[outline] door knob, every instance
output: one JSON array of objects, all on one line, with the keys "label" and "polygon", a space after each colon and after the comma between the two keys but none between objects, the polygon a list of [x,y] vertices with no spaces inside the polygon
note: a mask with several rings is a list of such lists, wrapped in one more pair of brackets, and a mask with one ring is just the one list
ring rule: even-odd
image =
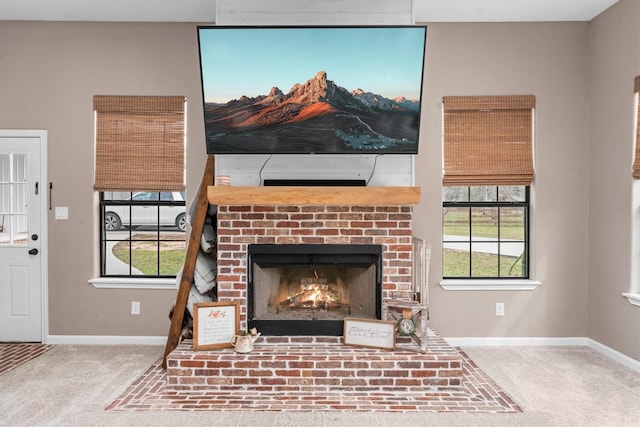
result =
[{"label": "door knob", "polygon": [[37,255],[38,253],[38,249],[34,248],[33,248],[28,251],[28,254],[33,255]]}]

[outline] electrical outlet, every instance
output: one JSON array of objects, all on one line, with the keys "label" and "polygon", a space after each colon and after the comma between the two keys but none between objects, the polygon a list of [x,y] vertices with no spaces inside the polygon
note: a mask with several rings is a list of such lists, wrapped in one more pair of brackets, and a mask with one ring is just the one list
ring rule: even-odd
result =
[{"label": "electrical outlet", "polygon": [[131,314],[134,315],[140,315],[140,302],[136,301],[132,301],[131,304]]},{"label": "electrical outlet", "polygon": [[505,307],[504,303],[496,303],[496,316],[504,316],[505,314]]}]

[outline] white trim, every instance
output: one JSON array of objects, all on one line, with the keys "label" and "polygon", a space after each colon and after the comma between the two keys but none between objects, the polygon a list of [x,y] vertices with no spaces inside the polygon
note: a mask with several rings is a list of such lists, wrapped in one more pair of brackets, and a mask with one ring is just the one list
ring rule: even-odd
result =
[{"label": "white trim", "polygon": [[46,254],[42,256],[42,313],[43,317],[42,322],[42,341],[49,333],[49,298],[48,285],[49,271],[48,267],[50,243],[48,229],[48,206],[51,202],[50,197],[48,175],[48,130],[35,131],[40,135],[41,143],[41,148],[40,152],[41,158],[41,169],[40,174],[41,184],[41,189],[44,193],[41,205],[41,227],[40,232],[42,241],[46,242],[47,248]]},{"label": "white trim", "polygon": [[444,339],[453,347],[506,346],[586,346],[608,358],[628,368],[640,373],[640,362],[588,337],[515,337],[511,338],[507,337],[452,337]]},{"label": "white trim", "polygon": [[[640,361],[631,358],[607,346],[587,337],[516,337],[512,338],[506,337],[450,337],[445,339],[452,347],[506,346],[585,346],[635,371],[640,373]],[[166,345],[167,336],[124,336],[80,335],[48,335],[45,340],[45,344],[101,345]]]},{"label": "white trim", "polygon": [[103,277],[101,278],[90,279],[88,282],[96,288],[101,289],[149,289],[172,290],[177,290],[177,283],[175,278],[107,278]]},{"label": "white trim", "polygon": [[366,0],[343,2],[325,2],[321,1],[313,2],[303,2],[296,0],[259,1],[253,0],[216,0],[215,5],[215,14],[214,21],[216,25],[225,25],[229,26],[240,25],[349,25],[386,24],[413,25],[415,18],[412,0]]},{"label": "white trim", "polygon": [[525,279],[490,280],[472,279],[446,279],[439,282],[440,285],[444,290],[453,291],[530,291],[535,289],[542,284],[540,281]]},{"label": "white trim", "polygon": [[[147,22],[200,22],[219,25],[223,22],[219,12],[221,0],[185,0],[178,2],[174,0],[132,1],[97,1],[75,0],[58,1],[40,0],[30,1],[6,0],[2,2],[2,20],[29,21],[76,21]],[[414,0],[411,4],[410,22],[524,22],[577,21],[588,22],[619,0],[566,1],[550,0],[522,1],[494,0],[440,0],[420,1]],[[358,13],[355,19],[347,21],[349,25],[371,22],[378,24],[395,23],[403,10],[398,8],[397,3],[389,3],[394,13],[386,14],[375,20],[362,17],[370,14],[368,9],[369,1],[347,2],[330,1],[326,2],[258,0],[246,1],[238,4],[264,4],[268,11],[262,19],[254,19],[258,25],[273,25],[271,17],[285,19],[289,14],[300,15],[301,11],[307,12],[298,19],[302,25],[308,25],[311,19],[313,24],[319,19],[311,17],[319,11],[336,11],[331,18],[319,22],[333,24],[340,17],[342,9],[350,12],[348,16]],[[237,16],[232,22],[236,25],[248,25],[241,18],[246,15],[239,13],[247,8],[238,8]],[[321,7],[313,3],[327,3]],[[388,16],[395,18],[390,23]],[[285,21],[285,25],[290,25],[291,21]],[[237,7],[234,1],[231,6]]]},{"label": "white trim", "polygon": [[40,190],[43,195],[40,205],[40,230],[39,234],[42,247],[40,252],[41,256],[41,275],[40,279],[41,283],[41,340],[44,341],[49,332],[49,321],[48,280],[49,274],[48,269],[49,251],[50,243],[48,237],[48,207],[49,201],[48,174],[48,130],[0,129],[0,137],[15,138],[40,138]]},{"label": "white trim", "polygon": [[635,306],[639,306],[640,308],[640,294],[638,293],[623,293],[622,295],[627,298],[630,303]]},{"label": "white trim", "polygon": [[640,373],[640,361],[636,360],[617,351],[601,343],[590,338],[587,338],[588,344],[589,347],[603,355],[623,365],[628,368]]},{"label": "white trim", "polygon": [[584,337],[450,337],[445,339],[452,347],[505,346],[588,346],[588,338]]},{"label": "white trim", "polygon": [[45,344],[61,344],[84,345],[165,345],[167,341],[167,336],[124,336],[90,335],[50,335],[46,337]]}]

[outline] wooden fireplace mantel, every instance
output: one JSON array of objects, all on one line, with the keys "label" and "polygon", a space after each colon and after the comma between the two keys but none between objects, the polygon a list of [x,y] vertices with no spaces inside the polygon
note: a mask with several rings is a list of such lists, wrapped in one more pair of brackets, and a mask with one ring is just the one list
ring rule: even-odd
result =
[{"label": "wooden fireplace mantel", "polygon": [[208,186],[207,193],[209,203],[216,205],[285,205],[308,206],[349,206],[353,205],[372,206],[413,205],[419,203],[420,197],[420,187],[392,186],[387,187],[339,186],[320,187],[310,186]]}]

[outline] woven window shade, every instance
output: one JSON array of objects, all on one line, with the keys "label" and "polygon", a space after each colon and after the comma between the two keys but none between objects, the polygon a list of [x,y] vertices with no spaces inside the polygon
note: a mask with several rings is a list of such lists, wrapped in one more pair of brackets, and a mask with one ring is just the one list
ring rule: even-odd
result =
[{"label": "woven window shade", "polygon": [[640,98],[640,76],[636,76],[634,80],[634,91],[636,102],[636,123],[635,146],[635,153],[633,165],[632,170],[633,168],[632,176],[636,179],[640,179],[640,105],[638,105]]},{"label": "woven window shade", "polygon": [[94,96],[94,109],[96,118],[95,167],[94,190],[99,191],[185,191],[185,143],[184,139],[185,127],[185,98],[181,96]]},{"label": "woven window shade", "polygon": [[443,185],[450,186],[493,185],[530,185],[534,177],[532,146],[534,96],[455,96],[443,98],[444,112],[444,168]]}]

